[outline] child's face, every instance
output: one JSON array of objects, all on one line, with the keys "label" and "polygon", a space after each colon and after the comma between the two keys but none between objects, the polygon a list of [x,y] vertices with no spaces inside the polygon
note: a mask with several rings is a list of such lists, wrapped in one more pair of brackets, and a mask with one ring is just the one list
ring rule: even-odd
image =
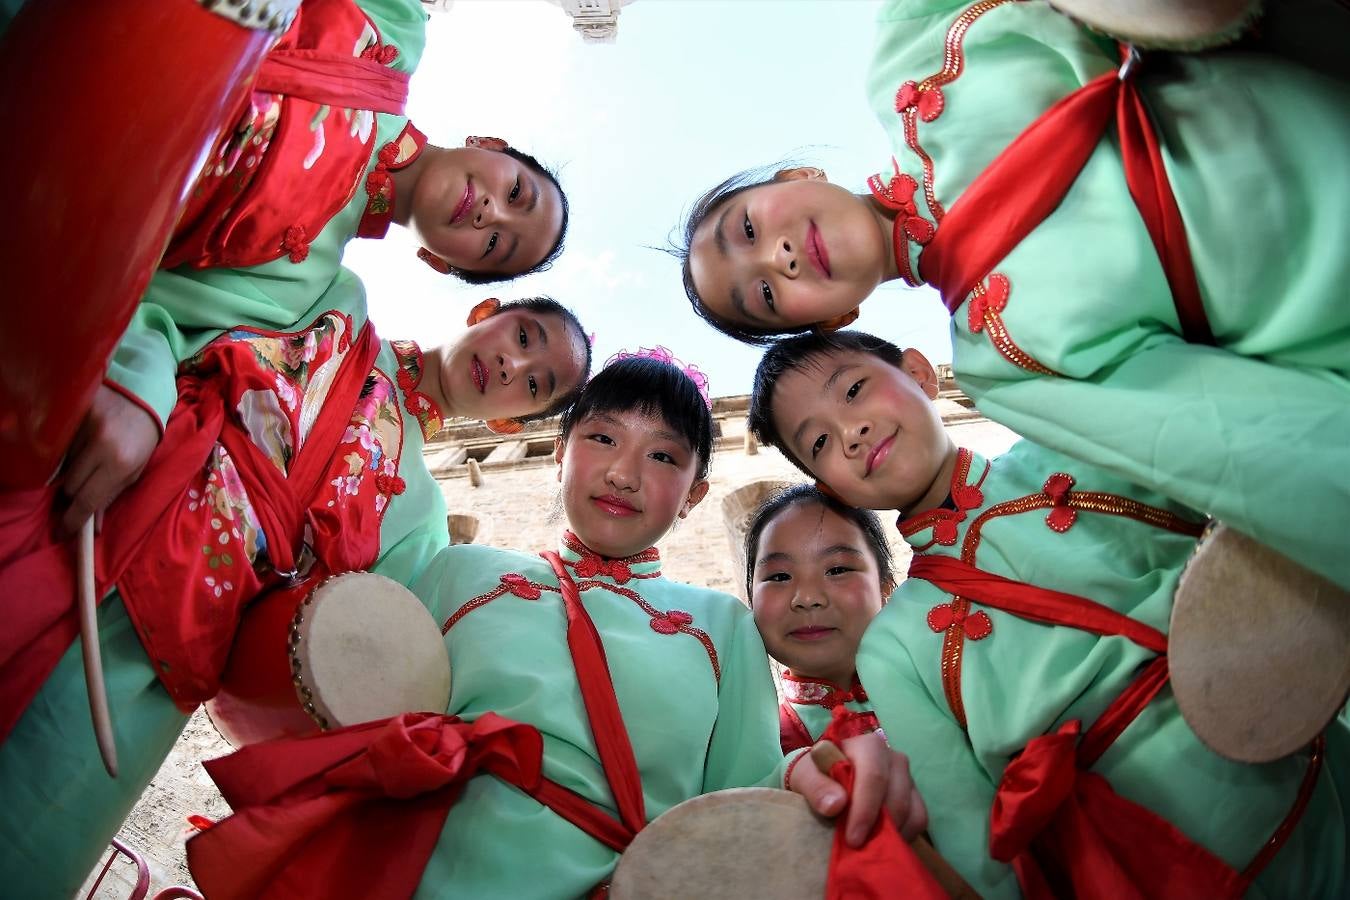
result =
[{"label": "child's face", "polygon": [[787,178],[746,190],[712,211],[696,230],[690,249],[690,269],[699,298],[716,317],[773,333],[827,321],[851,312],[882,282],[889,257],[888,239],[867,202],[846,190],[821,178],[803,176]]},{"label": "child's face", "polygon": [[803,503],[789,507],[764,527],[754,563],[752,611],[768,653],[798,675],[825,679],[845,687],[851,682],[857,649],[866,627],[883,604],[876,561],[863,533],[856,525],[818,503]]},{"label": "child's face", "polygon": [[937,396],[937,374],[919,351],[906,350],[900,368],[868,353],[851,350],[820,355],[804,368],[783,374],[774,391],[771,412],[773,423],[794,456],[846,503],[863,508],[907,510],[935,490],[952,447],[932,400]]},{"label": "child's face", "polygon": [[451,149],[435,156],[419,179],[412,201],[412,225],[426,248],[456,268],[474,272],[512,275],[526,271],[540,263],[557,241],[562,224],[562,203],[558,190],[547,180],[504,152],[478,147]]},{"label": "child's face", "polygon": [[577,422],[564,443],[560,439],[556,453],[565,511],[570,528],[584,544],[605,557],[625,557],[642,551],[653,545],[680,518],[684,518],[708,491],[707,480],[698,480],[699,458],[686,440],[660,418],[632,411],[596,413]]},{"label": "child's face", "polygon": [[439,377],[441,389],[453,404],[453,415],[484,419],[521,417],[539,413],[576,386],[581,379],[586,359],[580,337],[558,315],[515,308],[496,313],[469,327],[445,353]]}]

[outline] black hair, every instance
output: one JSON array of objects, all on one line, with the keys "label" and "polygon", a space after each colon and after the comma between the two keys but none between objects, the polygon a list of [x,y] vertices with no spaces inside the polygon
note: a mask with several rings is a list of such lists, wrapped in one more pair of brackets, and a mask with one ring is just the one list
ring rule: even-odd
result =
[{"label": "black hair", "polygon": [[879,518],[873,511],[849,506],[824,493],[812,484],[797,484],[784,489],[763,502],[753,515],[745,539],[746,582],[747,598],[753,601],[753,575],[762,533],[770,523],[790,509],[809,504],[815,504],[840,516],[858,528],[870,549],[877,567],[883,601],[895,588],[895,578],[891,550]]},{"label": "black hair", "polygon": [[453,271],[459,279],[470,284],[478,285],[502,282],[549,269],[563,251],[565,238],[569,227],[570,209],[569,200],[555,172],[546,167],[532,155],[508,146],[501,151],[543,178],[557,190],[560,200],[562,217],[557,239],[541,261],[532,267],[519,273],[511,274],[488,272],[473,272],[457,268]]},{"label": "black hair", "polygon": [[773,423],[772,410],[774,392],[781,377],[789,372],[802,372],[819,364],[820,358],[836,353],[854,351],[870,355],[899,368],[902,364],[903,350],[888,341],[860,331],[845,330],[825,333],[813,332],[783,339],[772,344],[759,362],[754,377],[747,426],[760,442],[778,448],[788,460],[809,476],[815,476],[793,453]]},{"label": "black hair", "polygon": [[710,410],[692,379],[673,364],[649,357],[629,357],[610,362],[587,384],[579,399],[562,417],[560,438],[565,442],[573,429],[580,421],[593,414],[638,411],[641,415],[659,417],[687,442],[699,458],[697,479],[706,478],[711,457],[713,424]]},{"label": "black hair", "polygon": [[535,296],[502,303],[497,313],[516,310],[555,315],[562,320],[565,332],[577,341],[583,349],[583,367],[578,381],[570,390],[558,396],[545,409],[529,415],[518,417],[518,421],[527,422],[545,418],[561,413],[576,402],[585,386],[589,376],[592,363],[592,347],[589,339],[576,315],[568,308],[548,296]]},{"label": "black hair", "polygon": [[747,190],[774,182],[777,172],[793,164],[786,161],[774,165],[754,168],[733,175],[704,193],[694,204],[686,216],[679,242],[672,247],[671,253],[680,260],[683,286],[687,296],[696,314],[718,331],[741,342],[758,346],[766,345],[776,336],[807,332],[813,329],[813,325],[791,326],[769,330],[726,320],[718,316],[704,304],[695,286],[691,266],[691,249],[695,234],[701,225],[725,204]]}]

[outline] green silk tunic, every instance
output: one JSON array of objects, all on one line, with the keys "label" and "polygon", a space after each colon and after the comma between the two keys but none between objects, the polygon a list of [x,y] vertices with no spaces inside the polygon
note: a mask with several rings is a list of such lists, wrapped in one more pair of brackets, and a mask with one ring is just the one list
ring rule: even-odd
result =
[{"label": "green silk tunic", "polygon": [[[993,269],[1006,280],[1006,296],[991,278],[958,308],[952,324],[954,374],[984,414],[1029,438],[1212,515],[1350,588],[1350,555],[1344,552],[1350,505],[1350,253],[1350,101],[1344,53],[1335,66],[1319,55],[1330,16],[1345,33],[1350,14],[1330,3],[1292,1],[1268,6],[1267,35],[1306,54],[1320,72],[1281,56],[1242,48],[1197,55],[1146,57],[1138,76],[1177,200],[1216,347],[1184,343],[1162,268],[1125,181],[1113,126],[1056,210]],[[941,229],[941,216],[995,156],[1054,103],[1119,64],[1115,46],[1040,3],[896,0],[881,11],[868,91],[902,172],[915,179],[918,214]],[[914,107],[897,113],[897,91],[912,80]],[[906,248],[918,271],[923,247],[909,240]]]},{"label": "green silk tunic", "polygon": [[[641,775],[648,820],[684,800],[722,788],[781,785],[786,760],[778,748],[776,710],[765,650],[748,609],[732,596],[664,579],[654,550],[627,559],[630,577],[620,583],[605,573],[576,578],[583,605],[600,634],[616,694]],[[544,737],[543,774],[617,816],[586,715],[566,639],[564,605],[550,563],[537,555],[468,544],[442,550],[415,589],[443,625],[452,668],[452,695],[447,712],[472,721],[488,710],[538,728]],[[456,896],[539,898],[581,897],[610,876],[618,855],[525,794],[488,774],[473,777],[450,813],[417,895],[420,900]],[[581,545],[568,538],[559,552],[574,574]]]},{"label": "green silk tunic", "polygon": [[[67,897],[77,890],[172,748],[187,720],[159,683],[115,590],[99,607],[100,639],[120,769],[115,781],[104,772],[92,730],[79,640],[73,643],[0,750],[0,792],[6,810],[0,817],[0,882],[17,897]],[[387,504],[380,526],[380,557],[370,570],[410,586],[449,540],[444,499],[423,461],[424,436],[418,420],[408,411],[398,388],[403,436],[399,473],[407,487]],[[357,276],[343,269],[328,292],[299,318],[308,323],[330,309],[349,313],[359,329],[365,318],[365,293]],[[388,341],[382,341],[375,365],[397,386],[398,360]]]},{"label": "green silk tunic", "polygon": [[[1130,683],[1153,654],[1122,637],[1102,637],[1070,627],[1045,625],[971,603],[964,620],[935,633],[929,614],[949,607],[954,597],[926,580],[906,579],[863,636],[857,670],[892,746],[909,756],[912,772],[929,810],[931,835],[938,850],[989,900],[1020,894],[1013,870],[989,857],[990,808],[1005,765],[1033,739],[1077,718],[1087,729]],[[954,513],[920,513],[901,523],[901,531],[917,553],[960,557],[982,570],[1041,587],[1081,595],[1166,633],[1177,579],[1195,544],[1184,523],[1186,509],[1075,460],[1023,440],[993,462],[972,454],[953,476],[953,496],[965,485],[979,485],[979,501],[962,511],[952,544],[935,543],[937,521]],[[1170,689],[1165,687],[1093,767],[1118,793],[1162,816],[1240,872],[1289,812],[1307,768],[1306,753],[1264,765],[1245,765],[1220,758],[1199,742],[1179,714]],[[1347,870],[1345,769],[1350,731],[1343,719],[1331,724],[1321,778],[1298,827],[1248,894],[1254,897],[1341,897],[1350,886]],[[1074,478],[1066,505],[1053,506],[1043,488],[1056,472]],[[954,659],[959,680],[944,676]],[[1089,509],[1083,492],[1100,492]],[[948,697],[958,697],[959,715]]]}]

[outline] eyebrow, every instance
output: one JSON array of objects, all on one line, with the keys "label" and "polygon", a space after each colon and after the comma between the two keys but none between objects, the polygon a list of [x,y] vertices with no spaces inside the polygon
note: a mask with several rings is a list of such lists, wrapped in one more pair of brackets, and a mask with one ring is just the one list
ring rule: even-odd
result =
[{"label": "eyebrow", "polygon": [[719,216],[714,231],[714,241],[720,255],[724,259],[728,256],[729,252],[727,239],[724,233],[723,228],[726,219],[730,212],[730,203]]},{"label": "eyebrow", "polygon": [[791,554],[783,551],[778,551],[764,555],[755,561],[756,569],[760,566],[775,562],[791,561],[793,558]]},{"label": "eyebrow", "polygon": [[515,253],[520,243],[520,237],[513,235],[513,240],[511,246],[499,260],[499,265],[503,266],[507,264]]},{"label": "eyebrow", "polygon": [[822,557],[829,556],[838,553],[842,553],[860,557],[865,555],[854,546],[846,544],[837,544],[824,549],[819,555]]},{"label": "eyebrow", "polygon": [[532,213],[535,209],[538,203],[540,196],[540,189],[536,180],[531,176],[527,176],[529,184],[531,188],[532,194],[526,209],[526,213]]}]

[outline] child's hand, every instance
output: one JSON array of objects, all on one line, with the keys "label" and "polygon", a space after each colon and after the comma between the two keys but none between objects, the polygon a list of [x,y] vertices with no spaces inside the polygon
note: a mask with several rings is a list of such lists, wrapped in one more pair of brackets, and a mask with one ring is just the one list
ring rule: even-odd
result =
[{"label": "child's hand", "polygon": [[69,535],[75,534],[89,517],[101,514],[123,490],[137,479],[159,441],[159,426],[146,410],[107,385],[101,385],[68,450],[61,474],[61,490],[69,504],[61,519],[62,529]]},{"label": "child's hand", "polygon": [[[910,775],[907,757],[891,749],[880,735],[872,732],[842,740],[842,754],[854,767],[854,790],[848,810],[846,840],[850,847],[859,847],[864,843],[883,805],[906,841],[911,840],[927,828],[927,808]],[[793,767],[788,788],[804,796],[815,811],[824,816],[836,816],[848,801],[844,788],[824,772],[841,756],[840,749],[828,741],[821,741],[809,754],[813,760],[803,760]]]}]

